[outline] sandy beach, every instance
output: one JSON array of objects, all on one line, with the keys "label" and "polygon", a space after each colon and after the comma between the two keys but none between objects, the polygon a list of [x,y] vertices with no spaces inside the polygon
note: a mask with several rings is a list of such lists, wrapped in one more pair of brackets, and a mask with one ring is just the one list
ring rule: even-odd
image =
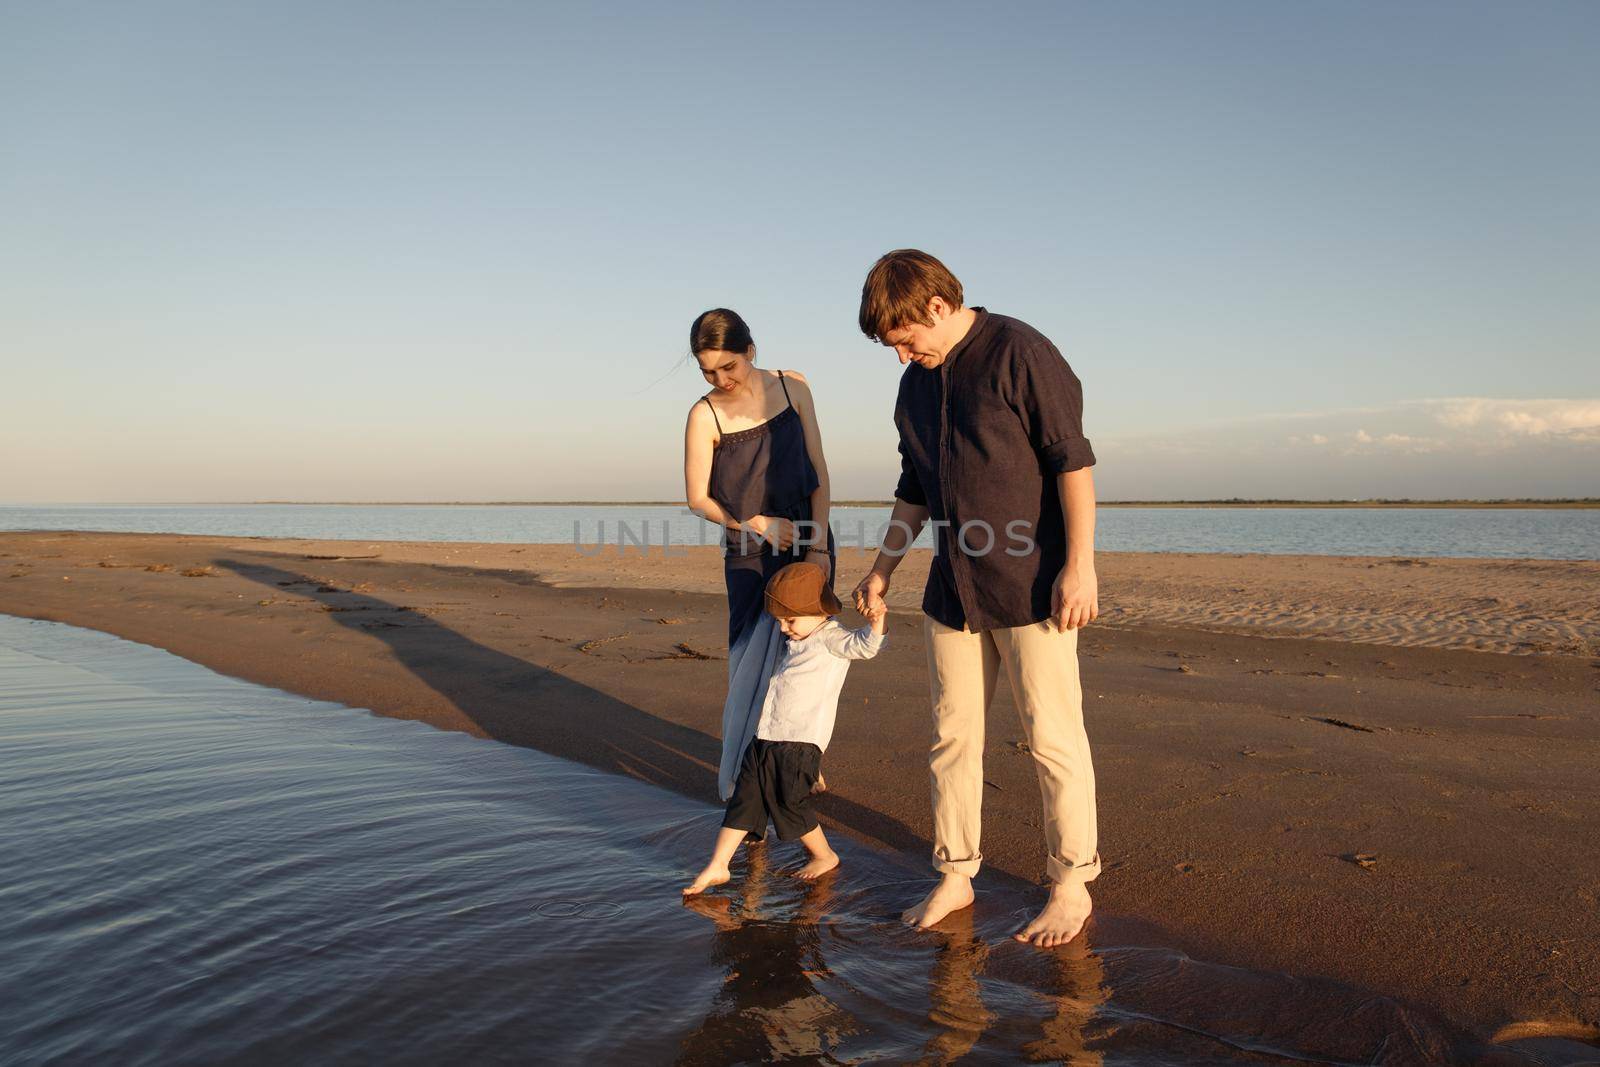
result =
[{"label": "sandy beach", "polygon": [[[1600,562],[1101,554],[1103,619],[1082,636],[1086,713],[1097,766],[1104,874],[1093,887],[1100,910],[1158,926],[1168,943],[1215,962],[1325,977],[1434,1008],[1486,1035],[1517,1023],[1595,1024],[1600,1015],[1600,857],[1592,830],[1600,817]],[[139,534],[0,532],[0,612],[85,626],[155,646],[248,681],[552,753],[714,803],[726,636],[720,560],[714,549],[584,554],[569,546],[283,540]],[[888,651],[850,673],[827,763],[826,821],[841,832],[917,857],[928,850],[927,697],[918,603],[928,556],[917,553],[896,574]],[[1003,693],[989,719],[984,849],[990,877],[1037,882],[1043,871],[1037,786],[1014,709]],[[851,550],[840,556],[841,590],[865,571],[867,556]]]}]

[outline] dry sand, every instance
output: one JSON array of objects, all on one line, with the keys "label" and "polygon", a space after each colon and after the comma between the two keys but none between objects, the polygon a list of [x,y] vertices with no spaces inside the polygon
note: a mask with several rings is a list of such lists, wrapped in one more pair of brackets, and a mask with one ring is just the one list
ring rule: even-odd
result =
[{"label": "dry sand", "polygon": [[[1142,553],[1101,553],[1102,625],[1158,625],[1270,636],[1310,637],[1412,647],[1456,648],[1519,654],[1542,653],[1600,656],[1600,562]],[[567,549],[539,555],[540,575],[558,585],[589,586],[619,585],[721,594],[723,577],[711,550],[691,549],[677,556],[625,554],[610,546],[589,556]],[[918,611],[931,553],[918,549],[899,568],[889,600],[899,610]],[[429,545],[407,560],[423,561],[425,552],[453,551],[502,566],[506,557],[473,551],[477,546]],[[838,570],[850,585],[870,566],[870,555],[846,550]],[[384,546],[387,559],[399,546]]]},{"label": "dry sand", "polygon": [[[1221,963],[1327,976],[1434,1008],[1484,1033],[1530,1020],[1594,1025],[1600,1015],[1600,661],[1600,563],[1109,554],[1101,555],[1103,619],[1082,637],[1087,720],[1096,755],[1105,874],[1093,886],[1101,910],[1158,923],[1169,943]],[[727,622],[714,549],[669,556],[582,555],[569,546],[324,541],[97,533],[0,533],[0,612],[90,627],[163,648],[228,674],[312,696],[548,751],[714,802]],[[829,758],[825,819],[844,832],[916,855],[928,850],[926,677],[917,605],[926,555],[907,559],[892,591],[891,649],[850,673]],[[991,711],[986,771],[986,877],[1037,881],[1043,872],[1037,787],[1008,694]],[[865,555],[848,550],[839,562],[843,588],[866,568]]]}]

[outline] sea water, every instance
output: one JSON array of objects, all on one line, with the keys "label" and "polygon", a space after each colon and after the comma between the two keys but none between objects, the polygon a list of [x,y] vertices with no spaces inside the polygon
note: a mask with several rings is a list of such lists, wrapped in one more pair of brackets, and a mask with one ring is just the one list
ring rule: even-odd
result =
[{"label": "sea water", "polygon": [[[1600,559],[1600,509],[1139,507],[1099,509],[1096,545],[1103,551],[1584,559]],[[83,505],[45,506],[0,505],[0,529],[81,530],[327,539],[592,544],[715,545],[718,531],[682,507],[504,505]],[[837,508],[830,515],[836,538],[842,546],[877,546],[890,515],[889,508]],[[970,544],[984,544],[982,531],[973,531]],[[996,530],[997,544],[1007,545],[1005,530]],[[926,531],[918,544],[932,544]]]}]

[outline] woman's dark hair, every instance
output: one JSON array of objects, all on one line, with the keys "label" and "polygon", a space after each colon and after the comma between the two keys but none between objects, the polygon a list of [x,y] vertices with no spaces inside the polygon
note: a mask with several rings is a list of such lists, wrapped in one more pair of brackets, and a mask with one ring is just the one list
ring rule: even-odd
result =
[{"label": "woman's dark hair", "polygon": [[716,308],[701,313],[693,322],[690,333],[690,352],[695,355],[707,351],[724,351],[744,353],[750,349],[754,343],[747,324],[736,312],[725,308]]}]

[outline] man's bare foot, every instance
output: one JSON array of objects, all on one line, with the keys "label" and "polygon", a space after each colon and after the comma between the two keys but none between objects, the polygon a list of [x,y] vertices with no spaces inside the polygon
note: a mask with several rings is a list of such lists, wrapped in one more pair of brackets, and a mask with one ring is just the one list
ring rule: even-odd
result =
[{"label": "man's bare foot", "polygon": [[974,898],[970,877],[953,874],[945,874],[938,885],[918,905],[905,911],[902,915],[902,921],[919,929],[926,929],[938,923],[949,914],[967,907],[973,903]]},{"label": "man's bare foot", "polygon": [[709,888],[728,882],[731,876],[727,866],[708,866],[699,875],[692,884],[684,888],[682,892],[685,897],[697,895]]},{"label": "man's bare foot", "polygon": [[1086,885],[1082,883],[1058,883],[1052,887],[1048,901],[1037,917],[1022,931],[1014,935],[1016,940],[1045,948],[1067,944],[1081,932],[1092,910],[1092,901]]},{"label": "man's bare foot", "polygon": [[804,880],[813,881],[839,866],[840,860],[839,856],[831,850],[822,855],[813,855],[808,863],[795,872],[795,876]]}]

